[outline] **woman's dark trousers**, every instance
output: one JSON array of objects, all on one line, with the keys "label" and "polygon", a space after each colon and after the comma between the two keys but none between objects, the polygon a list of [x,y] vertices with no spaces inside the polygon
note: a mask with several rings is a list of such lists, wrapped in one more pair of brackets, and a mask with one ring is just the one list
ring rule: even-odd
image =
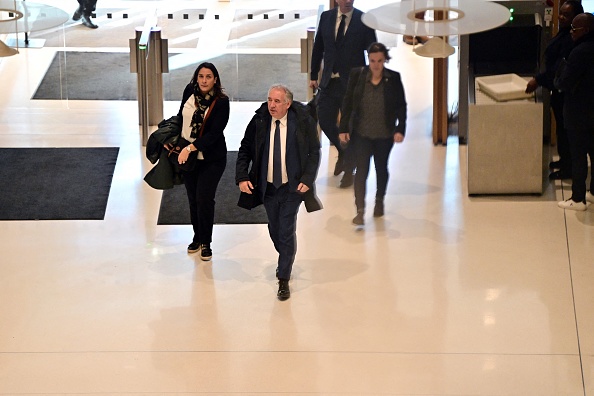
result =
[{"label": "woman's dark trousers", "polygon": [[370,160],[373,155],[376,170],[377,180],[377,184],[376,199],[382,200],[386,194],[387,184],[389,179],[388,164],[389,157],[393,144],[393,138],[381,139],[370,139],[360,136],[354,135],[351,143],[354,147],[357,171],[355,175],[354,186],[355,198],[355,202],[357,210],[365,210],[366,185],[370,167]]},{"label": "woman's dark trousers", "polygon": [[215,201],[214,199],[217,187],[226,167],[226,157],[217,161],[212,161],[198,160],[195,169],[189,172],[183,172],[184,182],[189,200],[191,220],[194,232],[193,242],[203,244],[210,244],[212,241],[212,234],[214,221]]}]

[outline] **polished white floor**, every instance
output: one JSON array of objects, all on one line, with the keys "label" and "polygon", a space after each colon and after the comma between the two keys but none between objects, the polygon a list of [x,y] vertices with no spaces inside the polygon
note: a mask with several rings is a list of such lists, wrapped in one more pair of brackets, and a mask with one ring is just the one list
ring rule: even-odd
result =
[{"label": "polished white floor", "polygon": [[[569,194],[567,184],[551,183],[542,196],[468,197],[466,186],[466,148],[452,138],[446,146],[434,146],[431,139],[432,61],[412,54],[410,47],[399,45],[393,48],[390,66],[402,72],[409,104],[409,127],[405,142],[392,150],[386,217],[377,220],[368,215],[363,230],[350,225],[354,212],[352,191],[336,188],[340,179],[331,175],[336,155],[324,137],[318,187],[325,209],[308,215],[303,209],[298,218],[298,252],[291,283],[292,297],[286,302],[276,301],[275,253],[264,225],[215,225],[212,263],[185,252],[192,235],[190,226],[156,226],[161,194],[141,181],[150,167],[141,145],[136,102],[64,101],[35,101],[30,99],[56,51],[64,48],[21,49],[20,55],[0,59],[0,147],[121,147],[104,221],[0,221],[0,394],[67,394],[130,395],[149,394],[256,395],[260,394],[447,395],[594,395],[594,206],[584,213],[564,212],[555,203]],[[237,149],[246,123],[258,104],[233,102],[226,135],[231,149]],[[266,9],[260,3],[238,1],[223,3],[186,1],[184,7]],[[258,41],[289,42],[279,51],[294,52],[299,37],[278,30],[259,36]],[[71,25],[90,38],[109,35],[108,25],[94,31]],[[141,7],[146,2],[126,1],[99,2],[99,6]],[[178,102],[165,104],[166,115],[177,111]],[[268,86],[264,73],[253,74]],[[372,175],[368,187],[373,191],[375,179]]]}]

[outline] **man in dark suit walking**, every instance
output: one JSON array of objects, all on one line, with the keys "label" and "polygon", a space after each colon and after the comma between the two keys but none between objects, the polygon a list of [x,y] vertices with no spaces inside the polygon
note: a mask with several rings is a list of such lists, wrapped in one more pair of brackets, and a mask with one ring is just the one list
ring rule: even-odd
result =
[{"label": "man in dark suit walking", "polygon": [[[345,173],[341,181],[340,187],[350,187],[353,183],[354,160],[347,154],[346,149],[341,146],[339,138],[338,116],[347,87],[350,70],[355,67],[365,66],[365,50],[377,40],[375,31],[362,23],[361,17],[363,13],[353,7],[354,0],[337,0],[338,7],[322,13],[315,37],[312,53],[310,82],[309,86],[314,89],[321,88],[318,105],[318,114],[320,126],[330,141],[336,147],[339,156],[334,171],[334,175],[338,175],[344,171]],[[323,59],[323,68],[321,80],[318,84],[319,73]]]},{"label": "man in dark suit walking", "polygon": [[322,208],[315,195],[314,184],[320,160],[320,145],[314,121],[302,104],[293,102],[293,94],[285,85],[276,84],[269,89],[267,102],[261,105],[247,127],[239,149],[236,167],[236,180],[241,192],[239,205],[248,209],[264,203],[268,219],[268,229],[275,248],[279,255],[276,275],[279,281],[278,299],[283,301],[290,298],[289,281],[296,252],[296,219],[301,202],[305,201],[306,211],[311,212]]}]

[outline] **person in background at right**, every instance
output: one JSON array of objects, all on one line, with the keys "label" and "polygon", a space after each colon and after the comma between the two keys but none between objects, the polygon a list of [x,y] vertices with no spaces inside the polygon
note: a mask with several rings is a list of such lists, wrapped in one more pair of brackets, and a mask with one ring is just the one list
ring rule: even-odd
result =
[{"label": "person in background at right", "polygon": [[369,66],[354,68],[350,73],[348,86],[343,103],[339,137],[341,141],[350,145],[355,155],[355,164],[357,169],[354,182],[355,203],[357,211],[356,217],[351,221],[356,225],[364,225],[365,197],[371,157],[374,157],[377,179],[377,187],[373,217],[380,217],[384,215],[384,198],[389,177],[388,166],[389,155],[394,143],[401,143],[405,138],[407,107],[404,90],[399,73],[385,68],[384,64],[390,59],[386,45],[379,43],[372,43],[368,49]]},{"label": "person in background at right", "polygon": [[547,46],[544,56],[545,60],[545,68],[543,72],[538,74],[528,82],[525,93],[533,93],[540,85],[551,92],[551,107],[554,114],[557,139],[557,149],[559,156],[559,160],[551,162],[549,166],[552,169],[559,169],[549,174],[549,179],[554,180],[567,179],[571,178],[571,153],[568,139],[564,124],[563,113],[563,93],[558,91],[554,86],[553,82],[557,68],[563,59],[567,58],[573,47],[573,42],[570,34],[571,22],[575,16],[584,12],[582,5],[578,0],[566,0],[560,8],[558,17],[559,27],[559,31],[551,40]]},{"label": "person in background at right", "polygon": [[568,210],[583,211],[587,210],[587,202],[594,203],[594,176],[590,182],[590,191],[586,191],[586,183],[588,172],[588,154],[590,158],[593,177],[594,175],[594,36],[594,15],[587,13],[581,13],[574,18],[571,25],[570,33],[575,45],[567,60],[562,62],[558,75],[554,81],[555,87],[564,93],[565,98],[563,112],[565,123],[570,145],[572,160],[572,195],[568,200],[558,202],[558,206]]}]

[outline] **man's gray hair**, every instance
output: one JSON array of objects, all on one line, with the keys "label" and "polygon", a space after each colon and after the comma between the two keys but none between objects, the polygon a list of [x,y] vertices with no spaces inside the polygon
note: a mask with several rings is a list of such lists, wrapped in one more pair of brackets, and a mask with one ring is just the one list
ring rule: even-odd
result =
[{"label": "man's gray hair", "polygon": [[270,87],[268,92],[277,89],[277,90],[281,90],[285,92],[285,97],[288,102],[292,103],[293,99],[293,94],[291,90],[285,85],[283,84],[278,83],[274,84]]}]

